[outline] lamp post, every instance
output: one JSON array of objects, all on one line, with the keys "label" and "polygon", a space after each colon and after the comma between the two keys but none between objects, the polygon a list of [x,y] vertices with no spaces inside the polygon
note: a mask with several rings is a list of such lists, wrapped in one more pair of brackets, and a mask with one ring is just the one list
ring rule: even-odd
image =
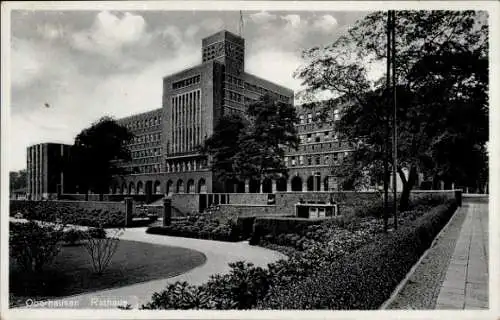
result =
[{"label": "lamp post", "polygon": [[396,83],[396,68],[395,53],[396,55],[395,46],[395,21],[396,15],[394,10],[391,10],[392,18],[391,20],[392,24],[391,28],[392,34],[391,40],[392,44],[391,46],[392,72],[393,101],[394,112],[393,117],[393,199],[394,221],[394,227],[396,231],[398,224],[397,194],[397,106]]},{"label": "lamp post", "polygon": [[[388,150],[389,128],[389,123],[388,125],[389,118],[387,113],[385,124],[385,141],[383,149],[384,159],[383,185],[384,199],[384,232],[388,232],[388,215],[389,217],[388,208],[388,169]],[[390,57],[391,53],[391,16],[390,11],[388,11],[387,20],[387,52],[386,50],[387,57],[386,62],[387,66],[386,75],[386,91],[388,94],[390,85],[391,61]]]}]

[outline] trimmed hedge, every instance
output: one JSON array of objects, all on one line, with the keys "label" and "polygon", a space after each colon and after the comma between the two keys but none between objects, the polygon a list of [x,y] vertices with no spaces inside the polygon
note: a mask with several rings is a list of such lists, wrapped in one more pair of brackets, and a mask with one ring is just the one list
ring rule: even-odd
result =
[{"label": "trimmed hedge", "polygon": [[267,296],[256,306],[261,309],[377,309],[390,295],[394,289],[424,252],[431,244],[434,238],[451,217],[457,207],[455,201],[451,201],[445,204],[437,206],[422,216],[387,236],[380,236],[374,241],[349,254],[343,259],[336,260],[329,266],[316,271],[304,279],[288,283],[282,286],[272,288]]},{"label": "trimmed hedge", "polygon": [[163,235],[201,239],[214,240],[232,242],[236,242],[242,240],[237,235],[230,232],[212,232],[206,231],[202,233],[198,231],[192,231],[184,229],[174,229],[169,226],[164,227],[162,226],[155,226],[149,227],[146,231],[146,233],[151,234]]},{"label": "trimmed hedge", "polygon": [[108,211],[100,209],[85,209],[80,207],[76,207],[70,204],[53,201],[25,201],[19,202],[11,202],[10,211],[10,216],[14,216],[17,212],[21,212],[26,219],[31,220],[35,220],[51,222],[60,222],[65,224],[69,224],[93,227],[103,227],[107,228],[116,227],[123,227],[125,223],[125,212],[121,211]]},{"label": "trimmed hedge", "polygon": [[226,241],[233,242],[241,240],[240,232],[236,226],[236,223],[231,220],[221,222],[216,219],[201,215],[196,216],[191,216],[186,219],[174,222],[167,226],[157,226],[149,227],[146,231],[146,233],[163,235],[185,237],[202,239]]},{"label": "trimmed hedge", "polygon": [[323,220],[315,220],[304,218],[293,218],[271,217],[260,217],[255,219],[254,228],[255,232],[260,234],[261,236],[265,235],[270,234],[274,236],[279,234],[288,233],[297,233],[309,226],[313,225],[317,225],[323,222]]},{"label": "trimmed hedge", "polygon": [[241,241],[249,238],[253,233],[253,228],[256,217],[238,217],[236,221],[230,220],[221,221],[217,219],[200,215],[192,216],[185,219],[174,221],[170,226],[157,226],[149,227],[145,233],[173,236],[223,241],[234,242]]}]

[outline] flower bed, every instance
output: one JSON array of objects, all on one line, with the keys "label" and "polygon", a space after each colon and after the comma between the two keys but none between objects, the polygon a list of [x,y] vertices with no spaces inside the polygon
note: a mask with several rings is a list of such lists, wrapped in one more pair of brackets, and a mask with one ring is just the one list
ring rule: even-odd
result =
[{"label": "flower bed", "polygon": [[[256,244],[273,249],[280,248],[279,251],[283,251],[283,247],[292,248],[297,251],[303,251],[312,246],[316,245],[324,248],[331,247],[342,246],[351,242],[360,245],[372,240],[378,234],[383,233],[383,222],[380,218],[384,209],[379,200],[364,208],[365,212],[356,212],[355,215],[345,216],[319,221],[300,221],[298,225],[292,218],[287,225],[294,224],[294,228],[278,228],[274,226],[279,219],[257,219],[255,223],[255,231],[250,244]],[[445,202],[443,198],[430,197],[418,200],[413,203],[409,211],[399,213],[398,225],[403,226],[410,223],[430,210],[434,207]],[[344,250],[341,248],[334,248],[337,250]],[[287,231],[284,230],[291,230],[296,232]],[[287,219],[280,218],[282,221]],[[284,249],[286,252],[290,249]]]},{"label": "flower bed", "polygon": [[267,269],[258,268],[242,262],[232,265],[230,274],[213,276],[207,284],[199,286],[178,283],[174,284],[165,291],[154,295],[152,301],[144,307],[150,309],[204,308],[215,309],[374,309],[379,307],[422,254],[429,246],[435,236],[448,220],[456,208],[456,203],[452,201],[429,210],[426,204],[414,207],[412,211],[400,213],[400,227],[397,231],[384,234],[382,221],[368,217],[364,218],[348,217],[344,219],[325,221],[321,224],[308,226],[294,234],[270,234],[261,239],[262,245],[285,252],[290,257],[268,265]]},{"label": "flower bed", "polygon": [[74,206],[68,203],[53,201],[16,201],[11,203],[10,210],[10,215],[15,216],[19,211],[27,220],[35,220],[53,222],[59,222],[65,224],[70,224],[94,227],[103,227],[107,228],[116,227],[123,227],[125,223],[125,213],[121,211],[111,211],[100,209],[88,209]]},{"label": "flower bed", "polygon": [[434,238],[452,215],[456,208],[456,204],[452,202],[436,207],[417,219],[403,226],[395,232],[387,236],[379,236],[369,243],[350,253],[342,259],[329,260],[329,267],[317,268],[309,275],[298,281],[289,282],[281,286],[272,288],[264,300],[260,301],[257,307],[261,309],[376,309],[386,300],[397,285],[401,281],[412,266],[429,246]]}]

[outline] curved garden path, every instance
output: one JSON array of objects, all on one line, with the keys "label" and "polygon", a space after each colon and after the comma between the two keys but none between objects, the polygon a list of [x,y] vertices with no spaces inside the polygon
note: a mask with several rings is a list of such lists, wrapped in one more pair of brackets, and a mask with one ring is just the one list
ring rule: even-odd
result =
[{"label": "curved garden path", "polygon": [[179,281],[186,281],[190,284],[201,284],[207,281],[211,275],[218,273],[227,273],[230,269],[227,263],[243,260],[250,262],[257,266],[266,267],[270,263],[287,257],[278,252],[256,246],[250,246],[247,241],[233,243],[229,242],[216,241],[148,234],[145,233],[146,228],[131,228],[125,230],[120,239],[186,248],[202,252],[207,258],[204,264],[180,275],[165,279],[149,281],[132,285],[62,298],[58,302],[78,304],[73,308],[91,308],[106,307],[98,304],[106,304],[110,301],[126,301],[135,308],[150,301],[153,293],[162,291],[168,283]]}]

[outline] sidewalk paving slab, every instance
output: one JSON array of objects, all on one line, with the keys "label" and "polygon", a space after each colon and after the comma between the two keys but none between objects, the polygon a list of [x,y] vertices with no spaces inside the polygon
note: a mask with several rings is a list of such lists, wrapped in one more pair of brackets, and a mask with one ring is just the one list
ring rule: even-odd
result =
[{"label": "sidewalk paving slab", "polygon": [[466,202],[461,210],[467,210],[467,216],[461,229],[459,239],[456,244],[455,250],[448,267],[445,279],[440,290],[435,309],[488,309],[489,305],[488,288],[488,206],[487,202]]}]

